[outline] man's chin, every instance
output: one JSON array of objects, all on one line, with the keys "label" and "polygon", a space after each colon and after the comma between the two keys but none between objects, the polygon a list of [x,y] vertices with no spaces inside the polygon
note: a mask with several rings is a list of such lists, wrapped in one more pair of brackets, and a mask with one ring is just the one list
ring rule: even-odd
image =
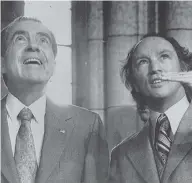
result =
[{"label": "man's chin", "polygon": [[47,77],[46,79],[44,78],[30,77],[26,77],[28,78],[23,78],[23,83],[34,85],[36,84],[40,84],[45,85],[48,81]]},{"label": "man's chin", "polygon": [[147,98],[150,100],[151,99],[162,99],[166,98],[169,94],[167,92],[163,91],[154,91],[156,92],[151,92],[150,95],[149,94]]}]

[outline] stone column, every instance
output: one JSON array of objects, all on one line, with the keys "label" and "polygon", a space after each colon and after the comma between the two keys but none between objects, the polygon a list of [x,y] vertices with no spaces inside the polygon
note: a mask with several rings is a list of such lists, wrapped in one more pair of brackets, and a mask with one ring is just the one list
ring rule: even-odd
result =
[{"label": "stone column", "polygon": [[88,108],[97,113],[100,114],[101,117],[104,121],[104,67],[103,46],[103,2],[101,1],[91,1],[89,2],[88,3],[88,53],[88,66],[90,74],[89,77],[90,77],[89,84],[88,88],[90,93],[89,96],[89,104]]},{"label": "stone column", "polygon": [[87,31],[87,2],[84,2],[72,1],[72,103],[79,106],[83,107],[87,107],[89,103],[89,91],[88,87],[89,82],[89,78],[88,57],[88,52]]},{"label": "stone column", "polygon": [[132,98],[129,92],[125,87],[121,80],[119,75],[121,66],[122,66],[122,62],[126,57],[128,52],[132,47],[139,39],[142,35],[147,33],[148,28],[147,19],[148,14],[147,9],[147,2],[143,2],[129,1],[131,2],[123,1],[114,1],[110,2],[105,2],[105,24],[104,31],[105,29],[106,53],[105,67],[106,77],[106,108],[110,108],[115,106],[128,105],[134,105]]},{"label": "stone column", "polygon": [[175,38],[179,41],[180,44],[188,48],[189,48],[190,51],[192,51],[192,2],[188,1],[170,1],[166,2],[166,6],[167,5],[165,13],[165,20],[166,34]]},{"label": "stone column", "polygon": [[91,1],[89,2],[72,2],[73,14],[73,25],[72,30],[74,31],[73,36],[73,52],[72,56],[73,60],[73,104],[87,108],[95,112],[99,113],[102,119],[104,120],[104,81],[103,44],[103,1]]}]

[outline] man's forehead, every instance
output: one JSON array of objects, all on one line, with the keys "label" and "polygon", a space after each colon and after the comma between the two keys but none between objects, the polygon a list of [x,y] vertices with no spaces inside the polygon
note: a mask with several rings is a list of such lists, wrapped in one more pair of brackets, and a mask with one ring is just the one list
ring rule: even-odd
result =
[{"label": "man's forehead", "polygon": [[133,55],[137,54],[136,55],[141,53],[142,54],[148,52],[159,52],[163,50],[168,50],[172,52],[176,52],[175,51],[171,43],[163,38],[159,37],[146,37],[148,38],[144,38],[139,44],[135,50],[135,54]]},{"label": "man's forehead", "polygon": [[46,33],[50,35],[51,34],[48,28],[45,26],[40,22],[39,22],[32,20],[22,20],[24,21],[16,22],[11,29],[10,34],[11,37],[15,32],[19,31],[20,33],[21,31],[31,33],[42,32]]}]

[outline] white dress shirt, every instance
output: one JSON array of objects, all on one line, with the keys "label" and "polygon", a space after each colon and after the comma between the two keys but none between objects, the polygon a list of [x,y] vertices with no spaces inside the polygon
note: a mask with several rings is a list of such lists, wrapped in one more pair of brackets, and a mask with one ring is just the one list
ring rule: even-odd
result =
[{"label": "white dress shirt", "polygon": [[31,127],[34,140],[36,153],[37,159],[38,166],[39,164],[41,153],[41,149],[43,140],[44,132],[44,120],[46,104],[46,96],[43,96],[29,106],[27,107],[22,103],[15,97],[10,93],[9,93],[7,97],[6,104],[6,108],[8,112],[7,118],[9,131],[9,135],[10,137],[13,155],[14,157],[16,138],[20,126],[20,122],[17,118],[17,117],[20,112],[24,107],[29,108],[32,112],[34,116],[35,119],[32,119],[31,123]]},{"label": "white dress shirt", "polygon": [[[168,118],[170,123],[171,128],[173,133],[174,136],[176,132],[182,118],[187,110],[189,106],[189,101],[188,101],[186,96],[185,95],[182,99],[168,109],[164,112]],[[160,114],[159,112],[151,111],[150,112],[150,119],[152,126],[153,130],[152,131],[153,134],[152,135],[154,141],[155,133],[155,128],[157,120]]]}]

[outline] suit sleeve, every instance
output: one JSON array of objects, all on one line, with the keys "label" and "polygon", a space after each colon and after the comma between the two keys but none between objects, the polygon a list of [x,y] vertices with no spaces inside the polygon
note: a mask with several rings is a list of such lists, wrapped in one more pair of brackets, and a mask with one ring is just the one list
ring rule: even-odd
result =
[{"label": "suit sleeve", "polygon": [[84,174],[84,179],[83,183],[105,183],[107,179],[108,170],[109,160],[109,155],[104,126],[100,119],[99,115],[95,115],[95,120],[90,133],[89,135],[89,139],[87,145],[87,151],[85,159]]}]

